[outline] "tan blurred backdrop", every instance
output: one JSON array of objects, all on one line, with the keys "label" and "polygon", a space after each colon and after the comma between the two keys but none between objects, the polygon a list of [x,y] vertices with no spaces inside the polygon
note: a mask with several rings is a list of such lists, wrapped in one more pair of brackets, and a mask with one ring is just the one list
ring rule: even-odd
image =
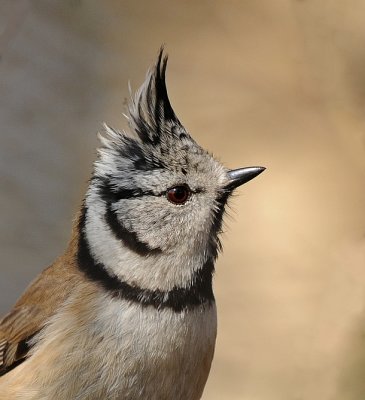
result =
[{"label": "tan blurred backdrop", "polygon": [[72,218],[82,198],[95,156],[96,134],[104,120],[119,128],[127,127],[123,119],[128,79],[134,89],[141,83],[161,44],[165,43],[170,56],[168,83],[171,100],[178,115],[195,138],[219,157],[229,167],[264,165],[269,170],[241,189],[233,201],[223,240],[225,250],[218,263],[215,284],[219,313],[219,331],[215,358],[204,396],[204,400],[365,400],[365,109],[365,2],[360,0],[200,1],[122,1],[73,0],[55,1],[0,0],[0,250],[0,313],[5,313],[34,276],[63,251],[69,236]]}]

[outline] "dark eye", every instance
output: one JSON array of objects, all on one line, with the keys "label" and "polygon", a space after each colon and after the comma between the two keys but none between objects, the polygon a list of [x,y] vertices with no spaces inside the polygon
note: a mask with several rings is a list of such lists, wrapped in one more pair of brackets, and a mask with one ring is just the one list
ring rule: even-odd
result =
[{"label": "dark eye", "polygon": [[169,189],[168,189],[166,193],[167,199],[171,202],[175,204],[181,204],[185,203],[188,199],[191,193],[190,189],[188,186],[182,185],[180,186],[173,187]]}]

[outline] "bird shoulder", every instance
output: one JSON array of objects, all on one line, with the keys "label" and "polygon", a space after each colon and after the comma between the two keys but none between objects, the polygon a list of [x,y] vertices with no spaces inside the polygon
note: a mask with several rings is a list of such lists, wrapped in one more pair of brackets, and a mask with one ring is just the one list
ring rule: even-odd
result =
[{"label": "bird shoulder", "polygon": [[83,278],[76,265],[75,257],[76,237],[74,230],[74,234],[67,251],[50,266],[43,271],[29,286],[10,312],[0,321],[0,377],[14,368],[27,358],[30,349],[34,343],[33,337],[40,332],[47,322],[57,311],[76,288]]}]

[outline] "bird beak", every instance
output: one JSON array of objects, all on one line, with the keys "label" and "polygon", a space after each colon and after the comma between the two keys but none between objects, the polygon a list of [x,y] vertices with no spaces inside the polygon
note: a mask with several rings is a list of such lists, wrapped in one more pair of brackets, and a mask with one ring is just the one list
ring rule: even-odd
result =
[{"label": "bird beak", "polygon": [[227,185],[226,186],[227,189],[232,190],[246,183],[257,176],[262,173],[265,169],[264,167],[246,167],[228,171],[227,175],[229,180]]}]

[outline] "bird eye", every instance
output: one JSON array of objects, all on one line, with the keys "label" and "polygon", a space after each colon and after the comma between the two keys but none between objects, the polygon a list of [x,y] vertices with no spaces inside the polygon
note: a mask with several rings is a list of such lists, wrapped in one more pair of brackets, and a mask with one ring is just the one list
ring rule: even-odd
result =
[{"label": "bird eye", "polygon": [[173,187],[167,190],[166,195],[168,200],[173,203],[176,204],[184,204],[188,199],[191,193],[191,191],[189,187],[185,185],[181,185],[179,186]]}]

